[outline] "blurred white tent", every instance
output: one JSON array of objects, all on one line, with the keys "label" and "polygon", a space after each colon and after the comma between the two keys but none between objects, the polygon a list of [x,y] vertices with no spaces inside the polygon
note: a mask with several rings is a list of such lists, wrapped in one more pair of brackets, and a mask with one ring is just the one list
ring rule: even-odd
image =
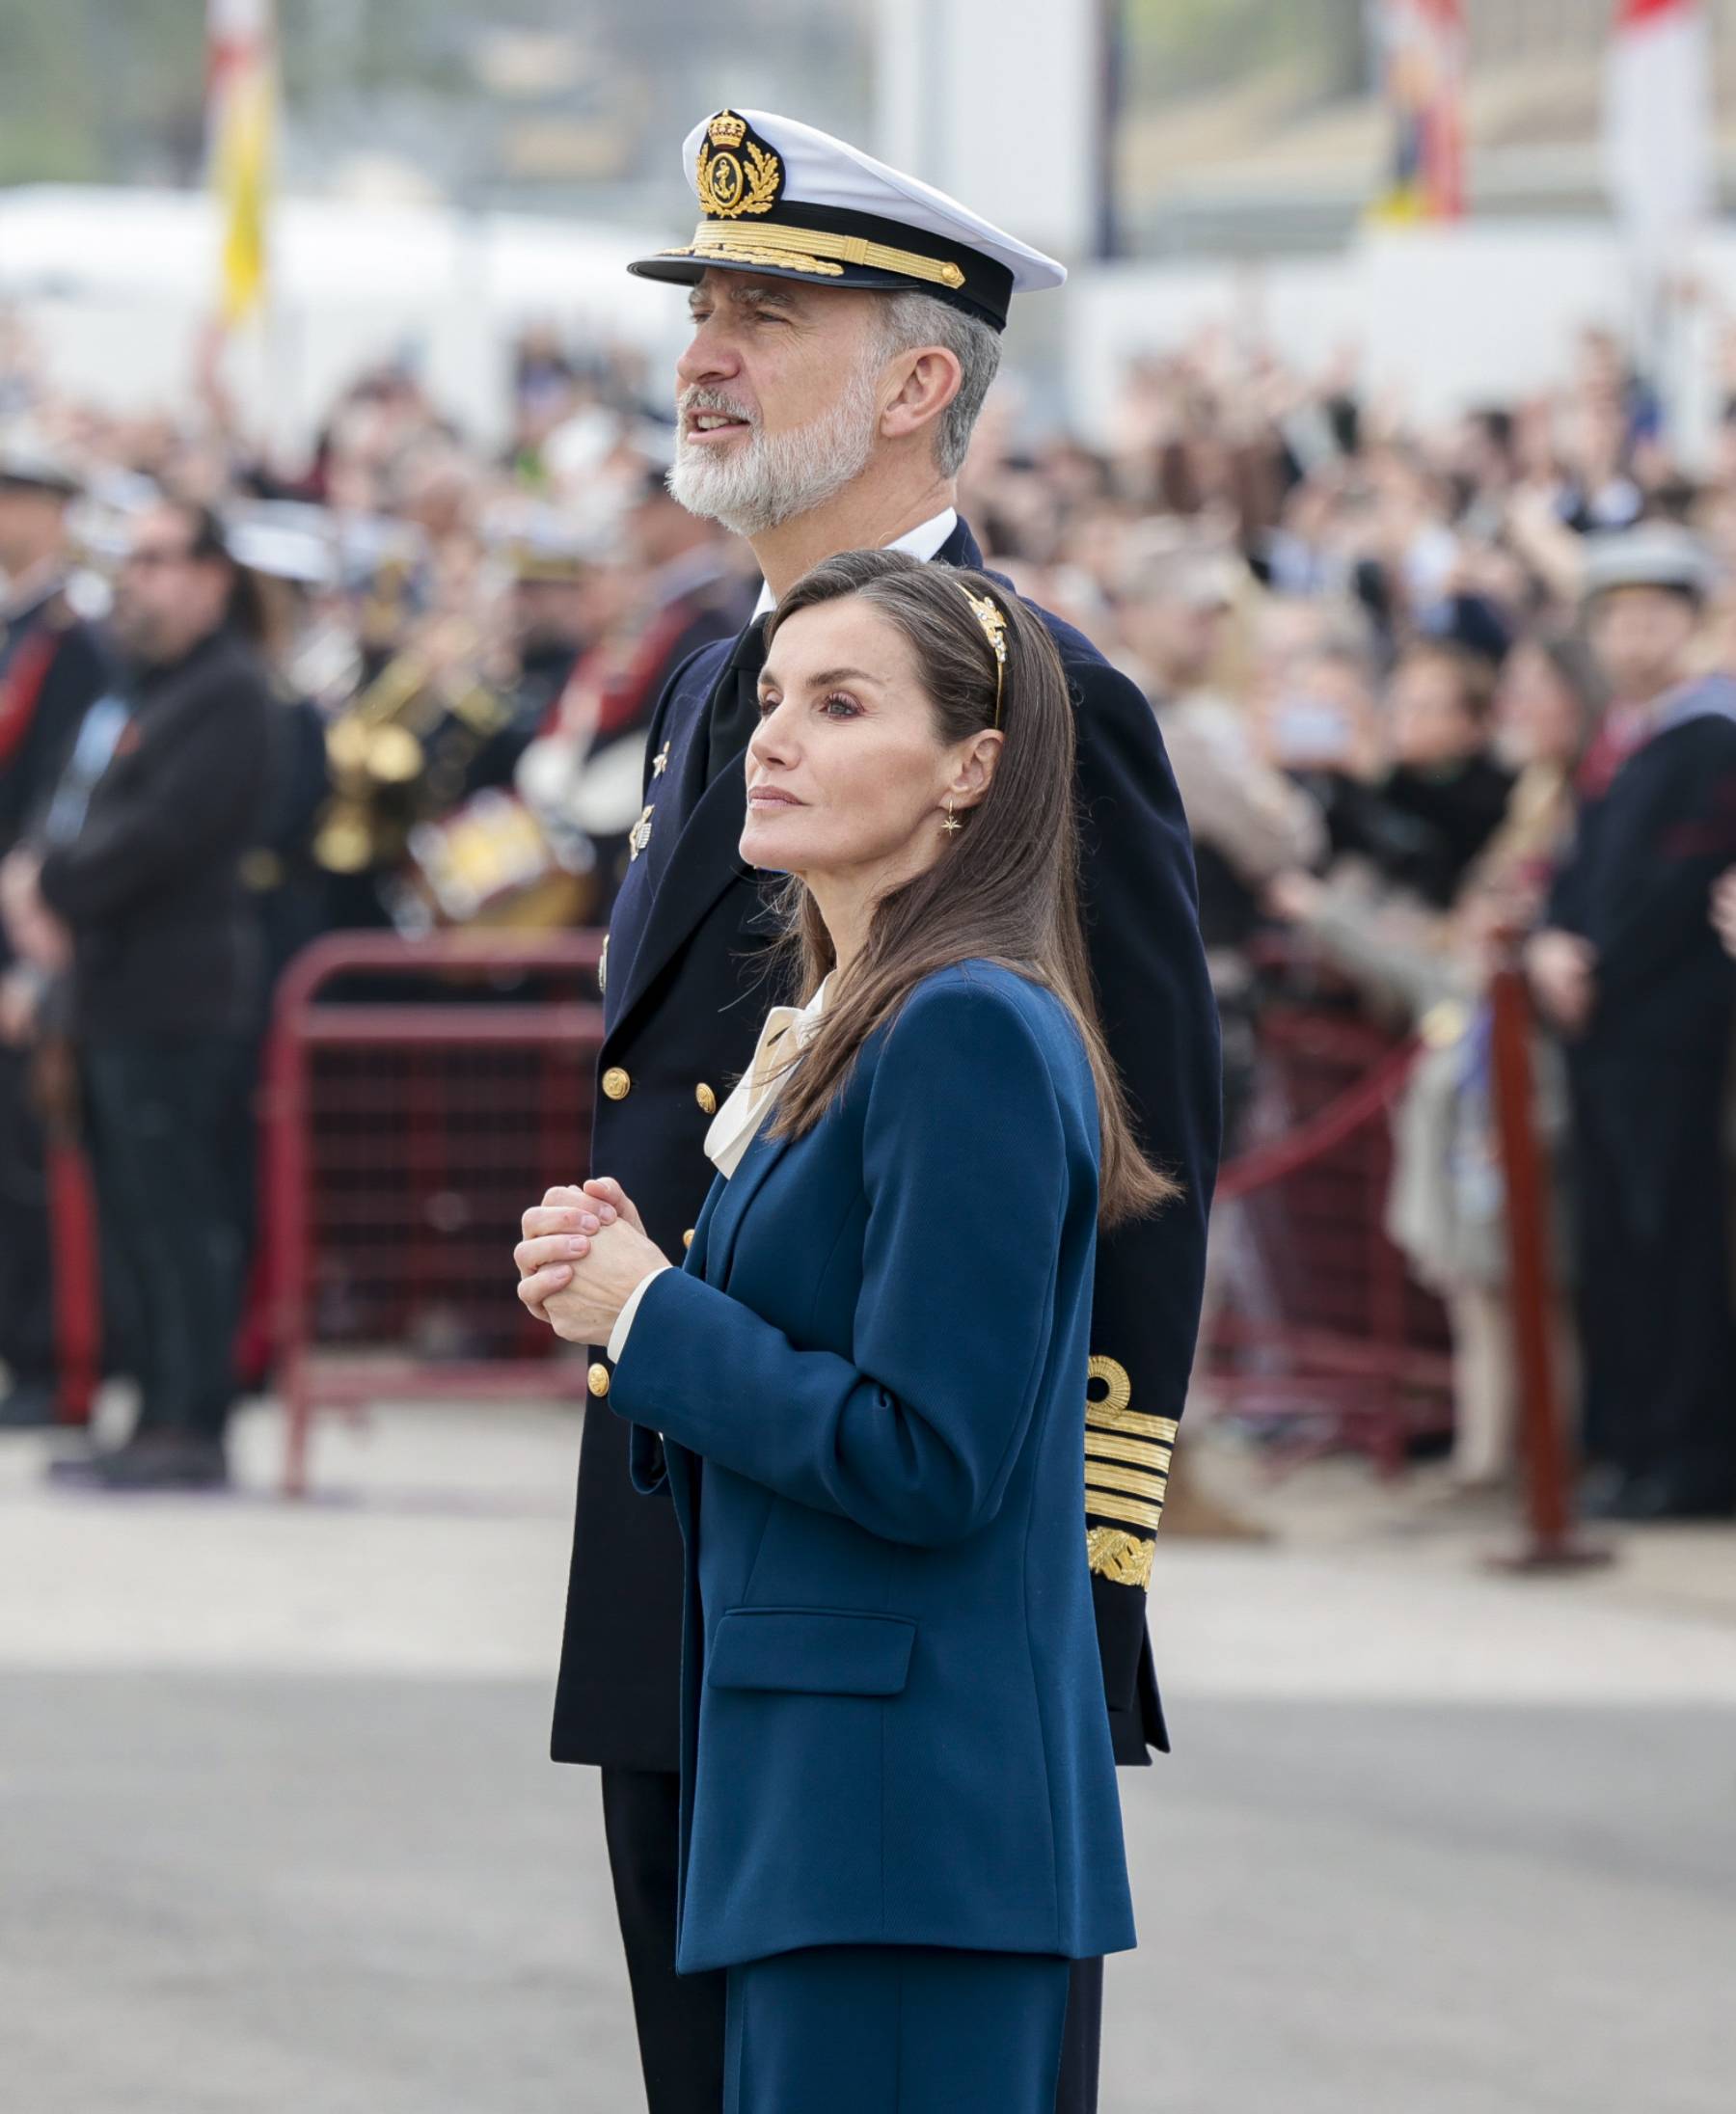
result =
[{"label": "blurred white tent", "polygon": [[[436,205],[289,199],[274,214],[270,303],[266,323],[235,339],[225,370],[246,412],[281,443],[305,442],[338,391],[367,364],[406,356],[437,395],[479,438],[500,438],[512,337],[524,324],[548,321],[583,341],[632,344],[656,358],[680,341],[685,314],[677,294],[629,278],[624,262],[663,239],[526,215],[470,214]],[[21,315],[60,388],[83,399],[132,411],[185,401],[217,301],[217,214],[203,192],[33,185],[0,193],[0,302]]]}]

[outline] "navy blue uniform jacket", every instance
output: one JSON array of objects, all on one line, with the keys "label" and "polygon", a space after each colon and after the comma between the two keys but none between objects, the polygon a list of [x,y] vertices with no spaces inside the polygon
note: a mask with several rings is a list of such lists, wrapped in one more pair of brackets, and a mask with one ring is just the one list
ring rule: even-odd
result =
[{"label": "navy blue uniform jacket", "polygon": [[[1098,1244],[1087,1438],[1067,1477],[1092,1573],[1104,1695],[1117,1759],[1136,1765],[1167,1741],[1146,1625],[1146,1595],[1171,1452],[1193,1357],[1219,1126],[1218,1024],[1199,932],[1189,834],[1153,714],[1141,692],[1073,629],[1047,615],[1076,704],[1078,804],[1088,946],[1105,1037],[1149,1155],[1180,1179],[1182,1200],[1149,1219],[1118,1228]],[[714,1173],[702,1148],[711,1110],[747,1068],[769,1005],[785,995],[767,982],[763,881],[739,858],[746,788],[739,760],[707,782],[706,757],[715,698],[752,674],[746,640],[707,648],[675,672],[650,730],[642,852],[629,868],[611,917],[591,1166],[621,1180],[660,1247],[673,1256],[696,1222]],[[568,1604],[552,1744],[556,1759],[672,1772],[679,1764],[681,1547],[669,1507],[631,1504],[625,1425],[605,1413],[585,1417]],[[962,523],[936,561],[974,567],[982,555]]]},{"label": "navy blue uniform jacket", "polygon": [[756,1138],[731,1179],[715,1181],[685,1267],[653,1281],[616,1369],[610,1403],[633,1422],[635,1481],[672,1491],[685,1547],[682,1846],[678,1968],[694,1972],[800,1947],[876,1942],[1097,1956],[1135,1941],[1078,1499],[1099,1185],[1095,1089],[1081,1040],[1060,1000],[1007,969],[976,962],[931,975],[865,1049],[842,1099],[800,1141]]}]

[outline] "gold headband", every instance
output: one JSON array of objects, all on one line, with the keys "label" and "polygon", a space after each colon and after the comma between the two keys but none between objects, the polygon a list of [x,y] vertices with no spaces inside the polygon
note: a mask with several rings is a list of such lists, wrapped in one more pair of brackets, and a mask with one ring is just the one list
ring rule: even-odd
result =
[{"label": "gold headband", "polygon": [[994,726],[999,729],[1007,650],[1007,619],[1002,610],[990,595],[975,596],[962,581],[960,586],[985,635],[996,664],[996,698]]}]

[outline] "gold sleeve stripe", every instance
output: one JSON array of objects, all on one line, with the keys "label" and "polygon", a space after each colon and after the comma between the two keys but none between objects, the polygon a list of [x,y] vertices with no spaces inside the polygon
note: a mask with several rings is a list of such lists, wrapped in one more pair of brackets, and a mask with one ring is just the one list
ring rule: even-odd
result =
[{"label": "gold sleeve stripe", "polygon": [[1149,1475],[1093,1460],[1086,1463],[1086,1478],[1100,1488],[1118,1490],[1162,1502],[1166,1492],[1167,1478],[1160,1475]]},{"label": "gold sleeve stripe", "polygon": [[1097,1526],[1087,1529],[1087,1554],[1089,1570],[1115,1583],[1142,1588],[1148,1588],[1155,1545],[1153,1540],[1129,1533],[1117,1527]]},{"label": "gold sleeve stripe", "polygon": [[1162,1504],[1144,1504],[1135,1499],[1086,1487],[1086,1513],[1151,1529],[1154,1533],[1160,1525]]},{"label": "gold sleeve stripe", "polygon": [[1116,1407],[1110,1402],[1097,1403],[1087,1400],[1086,1421],[1092,1427],[1120,1431],[1166,1445],[1174,1445],[1179,1433],[1179,1420]]},{"label": "gold sleeve stripe", "polygon": [[1168,1446],[1159,1446],[1141,1440],[1087,1429],[1084,1450],[1088,1457],[1124,1461],[1158,1473],[1168,1473],[1174,1450]]}]

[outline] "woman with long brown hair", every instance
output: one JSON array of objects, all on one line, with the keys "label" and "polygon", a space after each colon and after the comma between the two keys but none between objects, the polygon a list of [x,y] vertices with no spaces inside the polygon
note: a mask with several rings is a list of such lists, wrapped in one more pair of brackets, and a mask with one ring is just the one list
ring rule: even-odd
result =
[{"label": "woman with long brown hair", "polygon": [[679,1968],[728,1970],[728,2114],[910,2114],[965,2108],[1049,2114],[1059,2061],[1069,1962],[1131,1946],[1133,1930],[1078,1499],[1097,1228],[1162,1207],[1174,1185],[1142,1158],[1099,1027],[1079,921],[1071,696],[1042,622],[990,578],[864,551],[823,562],[789,590],[770,621],[741,857],[784,879],[781,912],[802,1003],[772,1010],[749,1071],[714,1119],[705,1147],[719,1171],[680,1269],[656,1251],[616,1183],[585,1184],[604,1230],[586,1242],[526,1213],[520,1296],[568,1340],[610,1343],[598,1392],[632,1423],[636,1481],[673,1497],[687,1548]]}]

